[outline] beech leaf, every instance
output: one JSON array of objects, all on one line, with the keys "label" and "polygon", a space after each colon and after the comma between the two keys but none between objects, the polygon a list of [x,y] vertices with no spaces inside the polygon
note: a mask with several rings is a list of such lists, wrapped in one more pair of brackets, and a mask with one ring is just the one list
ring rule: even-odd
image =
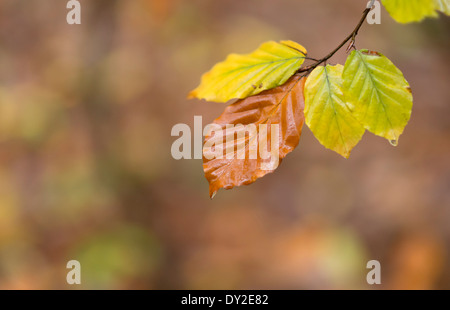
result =
[{"label": "beech leaf", "polygon": [[[273,172],[281,161],[289,153],[295,149],[299,142],[304,122],[304,98],[303,91],[306,78],[295,75],[281,86],[263,92],[255,96],[240,100],[228,106],[220,117],[215,120],[213,124],[219,129],[206,136],[203,151],[203,166],[206,177],[210,185],[210,193],[211,199],[220,188],[230,189],[236,186],[248,185],[267,174]],[[236,125],[231,129],[227,129],[231,125]],[[223,154],[223,159],[216,154]],[[264,152],[271,153],[268,157]],[[228,151],[224,155],[223,149]],[[262,146],[267,143],[267,147]]]},{"label": "beech leaf", "polygon": [[343,87],[346,100],[355,118],[368,130],[373,133],[389,140],[393,145],[397,145],[398,140],[409,120],[411,115],[413,97],[408,83],[405,79],[402,73],[390,60],[380,53],[366,50],[356,50],[351,53],[347,59],[343,73]]},{"label": "beech leaf", "polygon": [[436,11],[437,7],[436,6],[435,0],[381,0],[386,9],[389,13],[397,22],[402,23],[420,22],[427,17],[437,17],[438,15]]},{"label": "beech leaf", "polygon": [[322,145],[338,153],[344,157],[348,158],[352,149],[359,143],[365,131],[364,127],[352,115],[352,113],[345,101],[342,89],[342,79],[343,65],[338,65],[334,66],[328,65],[325,67],[321,66],[316,68],[310,75],[307,80],[305,86],[305,122]]},{"label": "beech leaf", "polygon": [[265,90],[273,88],[283,84],[299,69],[304,62],[307,53],[305,48],[299,44],[292,41],[282,41],[280,42],[270,41],[263,44],[256,50],[250,54],[245,55],[233,54],[229,55],[226,60],[217,64],[208,72],[203,75],[200,86],[199,86],[189,94],[189,98],[194,98],[205,99],[209,101],[222,102],[226,102],[232,99],[241,99],[258,94]]}]

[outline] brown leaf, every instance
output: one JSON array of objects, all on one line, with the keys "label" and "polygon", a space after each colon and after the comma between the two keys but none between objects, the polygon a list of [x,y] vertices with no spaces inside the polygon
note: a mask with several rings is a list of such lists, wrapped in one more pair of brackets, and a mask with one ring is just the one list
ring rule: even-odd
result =
[{"label": "brown leaf", "polygon": [[[227,107],[221,116],[214,121],[212,125],[216,127],[206,136],[203,151],[203,168],[210,185],[210,196],[212,199],[220,188],[230,189],[236,186],[248,185],[267,174],[273,172],[284,157],[298,146],[304,120],[304,97],[303,93],[305,77],[293,76],[283,85],[263,92],[258,95],[242,99]],[[271,148],[272,144],[279,147]],[[227,145],[227,140],[231,140]]]}]

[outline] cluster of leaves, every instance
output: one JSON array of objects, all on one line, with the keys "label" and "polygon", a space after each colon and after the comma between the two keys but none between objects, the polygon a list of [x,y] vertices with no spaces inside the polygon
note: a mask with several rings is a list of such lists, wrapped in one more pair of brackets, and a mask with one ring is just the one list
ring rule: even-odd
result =
[{"label": "cluster of leaves", "polygon": [[[399,69],[386,57],[380,53],[363,49],[357,51],[354,47],[354,39],[370,9],[366,9],[365,15],[358,26],[348,39],[334,52],[310,66],[301,68],[306,59],[315,60],[307,57],[307,50],[301,45],[292,41],[266,42],[253,52],[245,55],[232,54],[224,61],[215,65],[210,71],[203,75],[200,86],[189,94],[189,98],[198,98],[218,102],[227,102],[233,99],[239,99],[227,107],[221,116],[213,122],[225,131],[225,136],[234,135],[234,131],[227,132],[227,125],[272,124],[279,124],[279,146],[278,153],[280,161],[298,145],[304,122],[308,126],[321,144],[347,158],[362,138],[366,130],[374,134],[387,139],[395,147],[411,116],[413,98],[410,86]],[[236,150],[243,146],[248,155],[250,142],[262,138],[257,125],[257,130],[240,140],[233,140],[234,144],[230,146],[221,139],[212,143],[213,135],[206,136],[205,142],[223,150],[231,151],[231,156],[224,158],[212,158],[204,155],[204,172],[210,184],[210,194],[212,198],[220,188],[230,189],[236,186],[249,184],[275,169],[267,169],[267,160],[258,155],[257,159],[238,159]],[[396,20],[403,22],[418,20],[426,16],[434,16],[436,7],[448,13],[450,0],[383,0],[384,5]],[[322,65],[339,49],[351,39],[350,48],[354,49],[349,55],[344,65]],[[433,8],[432,12],[428,9],[428,5]],[[270,128],[268,134],[270,140]]]}]

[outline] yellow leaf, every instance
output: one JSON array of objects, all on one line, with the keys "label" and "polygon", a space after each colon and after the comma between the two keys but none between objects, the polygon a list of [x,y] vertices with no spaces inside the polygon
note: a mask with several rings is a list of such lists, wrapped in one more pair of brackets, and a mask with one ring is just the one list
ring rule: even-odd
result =
[{"label": "yellow leaf", "polygon": [[326,147],[338,153],[344,157],[348,158],[352,149],[359,143],[365,131],[364,127],[352,116],[352,113],[345,101],[342,86],[342,79],[343,65],[332,66],[328,65],[325,67],[321,66],[316,68],[310,75],[307,80],[305,86],[305,121],[320,143]]},{"label": "yellow leaf", "polygon": [[397,145],[398,140],[409,120],[411,115],[412,105],[413,99],[410,88],[401,71],[387,58],[383,55],[379,53],[366,50],[361,50],[352,52],[347,59],[343,73],[343,87],[345,98],[349,105],[355,118],[369,131],[390,141],[393,146]]},{"label": "yellow leaf", "polygon": [[304,61],[307,53],[304,47],[297,43],[290,41],[285,41],[279,42],[270,41],[263,44],[256,50],[250,54],[245,55],[233,54],[229,55],[226,60],[215,65],[210,71],[203,75],[200,86],[198,87],[189,94],[189,98],[194,98],[205,99],[209,101],[222,102],[226,102],[232,99],[241,99],[261,93],[262,91],[274,88],[283,84],[300,68]]},{"label": "yellow leaf", "polygon": [[427,17],[437,17],[438,15],[436,11],[435,0],[382,0],[383,4],[389,13],[397,22],[402,23],[420,22]]}]

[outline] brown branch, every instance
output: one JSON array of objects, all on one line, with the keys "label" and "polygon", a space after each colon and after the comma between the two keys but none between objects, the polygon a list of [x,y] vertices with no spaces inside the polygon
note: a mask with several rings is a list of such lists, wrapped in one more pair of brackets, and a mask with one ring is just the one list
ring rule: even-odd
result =
[{"label": "brown branch", "polygon": [[357,35],[359,31],[367,17],[367,16],[371,9],[371,7],[369,7],[364,10],[363,15],[361,19],[356,27],[350,35],[335,49],[326,56],[321,59],[317,60],[314,64],[300,69],[296,72],[299,73],[311,71],[321,64],[325,62],[331,58],[337,52],[350,40],[354,43]]}]

